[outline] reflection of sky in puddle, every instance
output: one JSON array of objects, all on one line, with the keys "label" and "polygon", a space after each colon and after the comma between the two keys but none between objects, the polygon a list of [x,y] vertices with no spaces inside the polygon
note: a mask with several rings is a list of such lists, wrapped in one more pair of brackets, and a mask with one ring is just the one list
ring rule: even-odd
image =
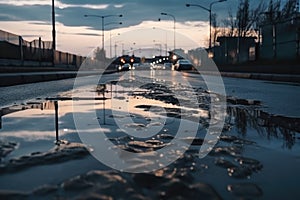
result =
[{"label": "reflection of sky in puddle", "polygon": [[[262,173],[253,175],[245,181],[252,181],[263,187],[267,191],[269,186],[273,192],[276,188],[265,183],[265,179],[273,181],[275,177],[283,176],[283,179],[288,179],[292,172],[296,174],[292,178],[299,180],[297,169],[298,157],[295,159],[300,150],[298,133],[288,129],[294,125],[288,125],[291,120],[283,121],[287,118],[273,116],[260,112],[260,107],[236,105],[232,105],[228,110],[228,116],[227,123],[232,127],[225,131],[223,135],[233,135],[238,137],[242,142],[242,138],[250,141],[250,144],[219,141],[218,146],[227,145],[230,147],[237,147],[242,148],[242,156],[254,158],[260,161],[263,165]],[[132,87],[128,88],[118,85],[112,85],[108,84],[105,96],[113,99],[109,99],[105,101],[106,117],[106,125],[103,124],[103,100],[90,100],[76,101],[74,105],[79,107],[80,114],[86,114],[92,112],[96,112],[95,121],[86,120],[85,122],[89,128],[86,132],[88,134],[96,133],[99,129],[99,123],[101,126],[101,131],[107,136],[107,140],[125,135],[124,129],[115,126],[115,122],[119,120],[125,124],[128,128],[135,129],[137,133],[151,129],[161,133],[174,134],[173,130],[176,129],[176,123],[179,123],[180,118],[175,118],[164,115],[167,109],[176,109],[181,108],[190,111],[195,111],[195,108],[185,107],[164,102],[160,100],[147,98],[137,93],[149,90]],[[23,143],[22,149],[13,151],[8,157],[19,156],[35,151],[45,151],[53,147],[55,138],[54,109],[49,103],[47,109],[30,109],[9,114],[2,117],[2,129],[0,129],[1,139],[7,139]],[[221,184],[225,179],[229,183],[236,182],[236,179],[229,179],[227,175],[227,169],[217,169],[214,165],[214,159],[219,157],[213,157],[207,156],[204,161],[200,159],[196,161],[195,167],[201,167],[206,161],[207,168],[204,174],[202,169],[197,169],[196,179],[200,182],[207,179],[212,180],[214,186],[220,191],[224,190],[225,185]],[[72,101],[59,101],[59,131],[61,139],[73,141],[78,137],[73,119],[74,110]],[[95,87],[89,86],[88,87],[78,88],[72,96],[80,95],[88,97],[102,97],[102,93],[95,93]],[[202,118],[208,118],[208,110],[200,108],[195,112],[189,112],[189,114]],[[222,154],[222,156],[236,164],[233,157]],[[153,106],[149,109],[145,109],[137,107],[138,105]],[[80,166],[80,174],[83,168],[80,162],[76,163],[73,168]],[[151,165],[146,158],[140,157],[146,160],[144,164]],[[184,168],[184,164],[177,166],[179,170]],[[188,127],[184,127],[186,132],[192,131]],[[140,158],[135,157],[129,161],[136,162],[135,158]],[[289,180],[285,180],[284,184],[289,183]],[[183,100],[188,100],[188,94]],[[196,144],[192,148],[199,148]],[[128,123],[130,118],[133,123]],[[156,140],[160,137],[152,137]],[[293,186],[294,182],[287,186]],[[156,83],[161,82],[156,79]],[[278,184],[280,189],[280,183],[273,183]],[[122,142],[120,139],[116,142]],[[281,122],[275,121],[279,119]],[[201,130],[201,134],[205,131]],[[128,140],[133,140],[132,137]],[[237,181],[244,181],[240,179]]]},{"label": "reflection of sky in puddle", "polygon": [[[29,109],[12,113],[4,116],[2,116],[2,129],[0,129],[1,136],[4,137],[17,138],[21,138],[26,141],[45,140],[45,139],[50,140],[54,140],[55,136],[54,111],[53,107],[52,107],[50,101],[48,104],[44,104],[43,110],[39,109]],[[60,116],[64,116],[60,122],[60,135],[64,135],[72,131],[74,131],[74,127],[72,127],[72,120],[71,115],[66,114],[71,113],[72,109],[71,104],[64,102],[60,102],[61,110],[59,111]]]},{"label": "reflection of sky in puddle", "polygon": [[[118,84],[107,84],[107,91],[105,96],[112,99],[105,101],[105,108],[113,110],[114,120],[126,122],[128,127],[133,125],[127,122],[133,117],[127,114],[139,115],[145,119],[141,121],[146,127],[139,127],[139,131],[146,131],[146,129],[154,129],[156,132],[162,128],[166,117],[165,112],[165,108],[178,108],[193,111],[194,109],[163,102],[159,100],[151,99],[134,95],[143,92],[148,90],[133,87],[132,83],[128,84],[132,87],[127,88]],[[299,148],[298,141],[297,131],[293,131],[288,128],[292,126],[288,124],[284,127],[282,123],[278,125],[278,120],[272,123],[267,120],[270,116],[262,120],[261,116],[257,110],[254,114],[244,109],[238,109],[237,107],[229,112],[231,116],[231,121],[234,125],[233,135],[237,132],[243,135],[253,139],[259,143],[274,148]],[[2,137],[12,137],[21,138],[30,141],[45,139],[52,139],[55,137],[54,112],[53,106],[44,104],[44,110],[36,109],[31,109],[13,113],[2,117],[2,128],[0,131]],[[73,106],[71,101],[59,101],[59,131],[60,137],[71,132],[76,132],[74,125],[72,116],[73,110]],[[78,94],[91,97],[97,96],[102,97],[102,93],[95,94],[95,87],[87,86],[88,87],[78,88],[73,95]],[[103,101],[81,101],[80,106],[94,104],[94,108],[101,112],[103,105]],[[190,112],[192,116],[207,118],[209,113],[205,110],[200,108],[195,112]],[[154,126],[146,126],[150,123],[149,118],[156,118],[158,123]],[[149,110],[140,109],[136,107],[138,105],[154,106]],[[157,83],[161,82],[166,83],[163,76],[161,79],[155,79]],[[100,124],[102,118],[102,114],[98,112]],[[109,128],[105,128],[103,132],[110,132]],[[109,119],[109,112],[106,116],[108,121],[113,119]],[[82,110],[82,112],[90,112],[90,110]],[[118,113],[118,111],[124,111],[125,110],[128,112]],[[267,126],[266,124],[272,124],[272,126]],[[254,133],[258,137],[253,137]],[[151,123],[156,122],[153,119]]]}]

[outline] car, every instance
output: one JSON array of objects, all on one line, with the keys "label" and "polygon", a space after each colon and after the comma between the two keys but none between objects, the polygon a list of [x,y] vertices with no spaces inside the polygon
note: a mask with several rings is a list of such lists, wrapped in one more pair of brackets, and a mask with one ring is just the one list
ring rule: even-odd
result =
[{"label": "car", "polygon": [[128,63],[126,63],[122,65],[119,65],[118,70],[119,71],[127,71],[131,69],[131,65]]},{"label": "car", "polygon": [[192,70],[194,67],[192,63],[188,60],[184,59],[181,59],[177,61],[175,65],[175,70],[179,71],[184,70]]}]

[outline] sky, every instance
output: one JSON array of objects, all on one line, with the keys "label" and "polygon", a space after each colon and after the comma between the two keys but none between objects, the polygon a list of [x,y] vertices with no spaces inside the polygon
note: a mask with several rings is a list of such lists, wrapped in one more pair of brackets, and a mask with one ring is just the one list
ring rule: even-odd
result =
[{"label": "sky", "polygon": [[[181,48],[186,50],[200,47],[204,47],[208,45],[209,31],[209,13],[203,9],[196,7],[186,7],[185,3],[197,4],[207,7],[215,0],[122,0],[88,0],[84,1],[80,0],[55,0],[57,46],[57,50],[78,54],[86,56],[98,46],[102,47],[102,25],[101,18],[97,17],[84,17],[84,15],[98,15],[102,16],[111,15],[124,15],[120,18],[115,16],[105,18],[105,48],[108,56],[121,53],[122,50],[127,51],[134,49],[156,47],[171,50],[174,46],[174,19],[170,16],[164,16],[160,14],[163,12],[171,14],[176,18],[176,48]],[[52,29],[51,14],[51,0],[0,0],[0,29],[9,32],[22,36],[26,41],[31,41],[40,37],[45,41],[51,41],[52,37],[51,33]],[[228,16],[229,9],[235,14],[239,0],[228,0],[225,2],[214,4],[212,11],[217,14],[219,20]],[[261,0],[250,0],[252,5],[258,4]],[[122,21],[122,25],[116,24]]]}]

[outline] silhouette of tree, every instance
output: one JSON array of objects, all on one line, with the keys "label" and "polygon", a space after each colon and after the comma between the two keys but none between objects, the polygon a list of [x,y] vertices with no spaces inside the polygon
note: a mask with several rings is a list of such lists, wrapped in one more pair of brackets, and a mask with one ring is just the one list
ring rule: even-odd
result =
[{"label": "silhouette of tree", "polygon": [[270,0],[269,6],[268,7],[268,11],[266,13],[266,22],[268,22],[272,23],[276,21],[279,21],[281,17],[281,13],[280,9],[281,5],[281,1],[279,0],[276,1]]},{"label": "silhouette of tree", "polygon": [[235,36],[235,32],[236,28],[235,20],[234,18],[231,10],[229,10],[228,13],[228,18],[223,20],[222,19],[222,23],[223,23],[225,28],[223,29],[222,34],[224,36],[231,37]]},{"label": "silhouette of tree", "polygon": [[247,36],[247,32],[248,32],[251,26],[251,23],[249,9],[249,0],[240,0],[240,2],[237,13],[236,18],[237,22],[238,34],[239,37],[243,37]]},{"label": "silhouette of tree", "polygon": [[287,0],[282,9],[281,8],[281,0],[270,0],[267,12],[265,12],[265,18],[263,22],[267,24],[270,23],[274,23],[288,19],[295,16],[298,11],[297,8],[297,0]]},{"label": "silhouette of tree", "polygon": [[216,44],[217,37],[218,37],[221,32],[221,28],[218,26],[217,19],[217,14],[214,13],[212,16],[212,29],[213,27],[212,32],[212,38],[213,46],[217,45]]},{"label": "silhouette of tree", "polygon": [[255,36],[255,31],[262,20],[262,16],[261,14],[265,12],[266,7],[265,2],[262,0],[261,1],[256,8],[252,9],[250,9],[250,5],[249,0],[240,0],[240,1],[237,12],[235,18],[231,11],[228,12],[228,18],[222,21],[223,24],[225,28],[223,30],[222,34],[223,36],[234,37],[232,36],[240,37]]},{"label": "silhouette of tree", "polygon": [[94,50],[94,56],[96,60],[101,61],[102,59],[102,62],[105,58],[105,50],[101,49],[98,47]]}]

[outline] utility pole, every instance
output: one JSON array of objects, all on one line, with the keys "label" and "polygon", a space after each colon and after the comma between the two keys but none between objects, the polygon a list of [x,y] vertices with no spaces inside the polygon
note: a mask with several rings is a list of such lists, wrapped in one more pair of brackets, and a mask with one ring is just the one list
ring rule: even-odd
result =
[{"label": "utility pole", "polygon": [[52,57],[53,67],[55,64],[55,59],[56,43],[56,37],[55,22],[55,9],[54,0],[52,0],[52,55],[53,53]]}]

